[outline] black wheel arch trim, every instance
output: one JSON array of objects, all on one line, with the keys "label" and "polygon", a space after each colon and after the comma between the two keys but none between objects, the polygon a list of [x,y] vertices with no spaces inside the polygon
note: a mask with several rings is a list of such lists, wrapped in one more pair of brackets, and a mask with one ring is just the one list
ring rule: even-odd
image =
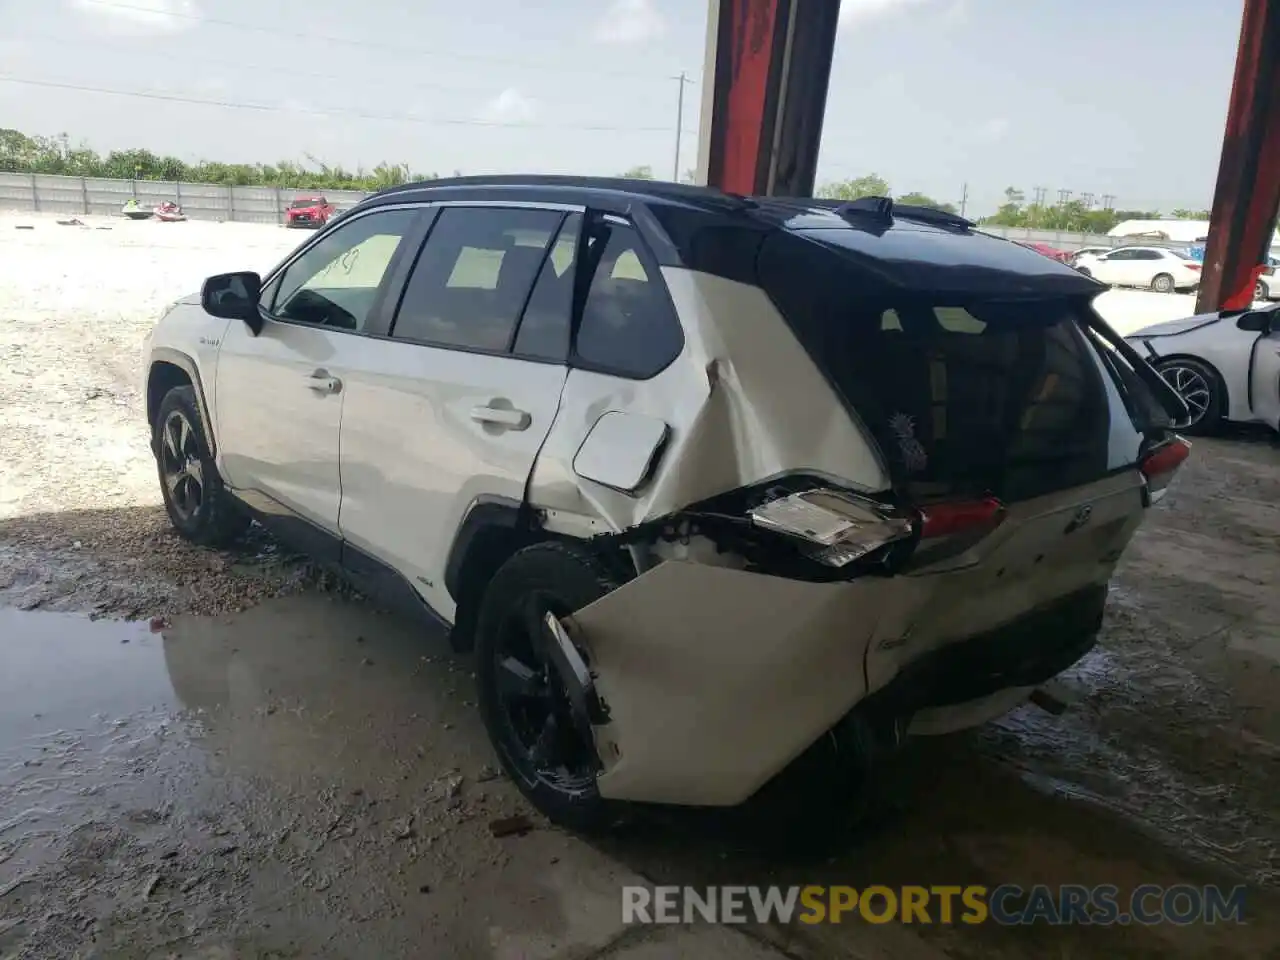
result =
[{"label": "black wheel arch trim", "polygon": [[473,501],[457,530],[447,558],[444,574],[445,587],[456,602],[461,600],[462,592],[462,573],[470,548],[485,531],[496,527],[511,530],[519,529],[525,522],[528,512],[522,502],[499,495],[482,494]]},{"label": "black wheel arch trim", "polygon": [[186,373],[194,389],[198,409],[211,454],[216,458],[217,452],[217,442],[212,418],[209,410],[198,364],[191,356],[176,349],[167,347],[157,347],[152,350],[148,362],[147,382],[148,386],[147,413],[149,425],[154,425],[154,418],[157,411],[150,408],[149,385],[154,368],[157,363],[166,363],[177,367]]}]

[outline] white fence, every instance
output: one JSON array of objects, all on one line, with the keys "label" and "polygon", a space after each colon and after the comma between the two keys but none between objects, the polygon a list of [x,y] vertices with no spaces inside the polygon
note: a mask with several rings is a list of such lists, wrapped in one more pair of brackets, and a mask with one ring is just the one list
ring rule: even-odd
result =
[{"label": "white fence", "polygon": [[[133,197],[146,210],[168,199],[178,203],[191,219],[269,223],[284,223],[286,208],[298,193],[312,192],[285,187],[228,186],[215,184],[142,180],[119,180],[18,173],[0,173],[0,210],[109,215],[118,213],[125,202]],[[984,226],[982,231],[1009,239],[1044,243],[1060,249],[1074,250],[1087,245],[1112,247],[1140,242],[1134,238],[1114,238],[1103,235],[1023,228]],[[320,191],[340,210],[348,209],[370,194],[360,191],[326,190]],[[1153,245],[1175,246],[1179,244],[1157,242]]]},{"label": "white fence", "polygon": [[[314,191],[280,187],[230,186],[213,184],[144,180],[119,180],[18,173],[0,173],[0,210],[50,212],[71,215],[116,215],[128,199],[135,198],[141,207],[148,209],[164,201],[173,201],[181,205],[185,214],[191,219],[269,223],[283,223],[288,205],[299,194]],[[349,208],[369,194],[360,191],[320,190],[339,210]]]}]

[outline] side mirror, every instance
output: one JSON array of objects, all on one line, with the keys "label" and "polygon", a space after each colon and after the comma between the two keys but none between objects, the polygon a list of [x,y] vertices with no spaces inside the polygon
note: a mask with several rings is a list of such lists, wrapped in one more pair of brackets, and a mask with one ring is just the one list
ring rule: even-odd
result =
[{"label": "side mirror", "polygon": [[1251,311],[1240,316],[1236,322],[1239,330],[1252,332],[1271,332],[1272,326],[1272,311]]},{"label": "side mirror", "polygon": [[201,293],[201,305],[205,312],[219,318],[239,320],[245,323],[255,336],[260,333],[263,325],[262,317],[259,311],[259,302],[261,294],[261,276],[254,272],[236,272],[212,276],[205,280]]}]

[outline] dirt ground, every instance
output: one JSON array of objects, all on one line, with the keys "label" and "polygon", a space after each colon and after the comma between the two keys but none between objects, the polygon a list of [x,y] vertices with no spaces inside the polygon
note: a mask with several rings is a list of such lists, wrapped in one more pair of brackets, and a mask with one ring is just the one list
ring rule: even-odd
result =
[{"label": "dirt ground", "polygon": [[1172,493],[1152,511],[1116,577],[1101,647],[1063,678],[1074,705],[1060,718],[1027,707],[978,733],[919,742],[885,776],[883,809],[857,838],[835,838],[818,861],[769,849],[702,816],[672,816],[600,849],[546,828],[508,839],[491,836],[492,820],[526,811],[514,788],[497,778],[473,707],[469,665],[404,625],[344,596],[264,536],[229,554],[194,549],[175,540],[163,518],[142,415],[140,346],[158,311],[213,271],[270,266],[300,238],[279,228],[194,223],[59,227],[46,217],[0,217],[0,609],[0,680],[0,957],[530,957],[624,955],[634,937],[611,921],[624,876],[669,883],[1018,884],[1248,883],[1247,926],[1052,928],[856,926],[753,930],[729,944],[702,944],[690,956],[755,956],[765,942],[801,958],[1280,957],[1280,508],[1280,445],[1250,431],[1198,442]]}]

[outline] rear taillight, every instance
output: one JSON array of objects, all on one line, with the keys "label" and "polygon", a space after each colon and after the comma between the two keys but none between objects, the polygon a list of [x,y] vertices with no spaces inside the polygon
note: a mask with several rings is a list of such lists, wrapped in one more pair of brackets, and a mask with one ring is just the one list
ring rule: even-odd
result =
[{"label": "rear taillight", "polygon": [[1202,269],[1201,264],[1193,262],[1188,262],[1184,265],[1189,269],[1194,271],[1198,271]]},{"label": "rear taillight", "polygon": [[984,498],[979,500],[936,503],[921,509],[921,539],[931,539],[965,533],[987,532],[999,525],[1004,516],[1004,505],[996,498]]},{"label": "rear taillight", "polygon": [[1161,499],[1167,491],[1169,484],[1177,470],[1189,456],[1191,444],[1176,435],[1174,438],[1158,447],[1142,460],[1139,467],[1145,479],[1149,503],[1154,503]]}]

